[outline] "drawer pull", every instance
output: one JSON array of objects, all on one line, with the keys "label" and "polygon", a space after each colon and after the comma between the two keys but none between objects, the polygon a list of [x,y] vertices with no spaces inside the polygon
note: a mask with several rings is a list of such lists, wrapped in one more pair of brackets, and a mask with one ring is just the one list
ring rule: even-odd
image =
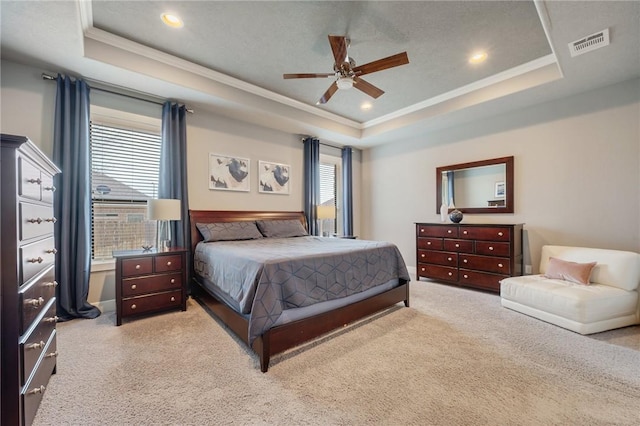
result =
[{"label": "drawer pull", "polygon": [[459,244],[455,244],[455,247],[458,248],[461,246]]},{"label": "drawer pull", "polygon": [[[176,283],[175,282],[175,279],[172,278],[170,282],[172,284]],[[424,253],[422,256],[424,257]]]},{"label": "drawer pull", "polygon": [[55,186],[50,186],[48,187],[43,187],[43,190],[48,191],[54,192],[56,190]]},{"label": "drawer pull", "polygon": [[57,219],[54,217],[50,218],[48,218],[44,219],[46,223],[47,222],[56,223]]},{"label": "drawer pull", "polygon": [[39,217],[37,218],[32,218],[27,220],[27,222],[32,223],[34,223],[41,224],[43,221],[44,220]]},{"label": "drawer pull", "polygon": [[467,229],[466,231],[465,229],[463,232],[464,235],[467,235],[468,233]]},{"label": "drawer pull", "polygon": [[175,301],[175,297],[172,296],[170,300],[173,302]]},{"label": "drawer pull", "polygon": [[167,266],[171,266],[172,262],[170,261],[169,260],[166,264]]},{"label": "drawer pull", "polygon": [[53,323],[57,322],[59,318],[60,317],[54,316],[52,317],[48,317],[43,319],[44,322]]},{"label": "drawer pull", "polygon": [[498,232],[498,236],[503,236],[504,235],[503,232]]},{"label": "drawer pull", "polygon": [[46,253],[51,254],[55,254],[57,253],[57,249],[53,248],[54,249],[50,249],[46,250]]},{"label": "drawer pull", "polygon": [[138,307],[134,304],[132,306],[131,304],[131,309],[134,310]]},{"label": "drawer pull", "polygon": [[452,230],[450,230],[446,231],[450,234],[452,233]]},{"label": "drawer pull", "polygon": [[489,246],[489,250],[492,251],[495,249],[491,246]]},{"label": "drawer pull", "polygon": [[467,276],[469,275],[465,274],[462,276],[466,279],[469,277]]},{"label": "drawer pull", "polygon": [[500,263],[499,262],[498,267],[502,268],[504,266],[502,265],[504,264]]},{"label": "drawer pull", "polygon": [[136,270],[139,270],[141,267],[141,265],[137,264],[135,267]]},{"label": "drawer pull", "polygon": [[452,272],[449,272],[448,275],[451,276],[453,275]]},{"label": "drawer pull", "polygon": [[38,184],[38,185],[42,183],[42,180],[39,178],[33,179],[33,178],[31,179],[27,179],[28,184],[29,183],[33,183]]},{"label": "drawer pull", "polygon": [[421,267],[421,271],[424,272],[425,270],[424,266],[422,269]]},{"label": "drawer pull", "polygon": [[43,305],[45,301],[44,298],[40,297],[37,299],[27,299],[24,303],[25,305],[35,307],[39,307]]},{"label": "drawer pull", "polygon": [[420,233],[421,231],[423,234],[424,230],[425,229],[420,229]]},{"label": "drawer pull", "polygon": [[37,387],[33,389],[28,391],[27,394],[33,394],[44,393],[45,389],[46,389],[44,385],[39,386],[41,387]]},{"label": "drawer pull", "polygon": [[54,351],[54,352],[49,353],[45,355],[46,358],[50,358],[57,357],[58,355],[58,351]]},{"label": "drawer pull", "polygon": [[28,264],[29,263],[41,263],[45,260],[41,257],[37,257],[39,258],[35,258],[27,259]]},{"label": "drawer pull", "polygon": [[450,257],[447,258],[448,261],[452,261],[453,259]]},{"label": "drawer pull", "polygon": [[131,287],[132,290],[134,290],[138,287],[137,286],[136,284],[132,284]]},{"label": "drawer pull", "polygon": [[46,287],[54,287],[58,286],[58,282],[54,280],[55,281],[49,282],[47,282],[43,284]]},{"label": "drawer pull", "polygon": [[424,252],[422,255],[421,253],[421,257],[424,258],[425,256]]},{"label": "drawer pull", "polygon": [[468,260],[467,259],[463,259],[463,263],[468,263]]},{"label": "drawer pull", "polygon": [[35,349],[39,350],[45,347],[45,342],[43,341],[38,342],[40,343],[33,343],[26,346],[26,349],[30,350]]},{"label": "drawer pull", "polygon": [[428,243],[427,241],[427,245],[431,245],[431,244],[430,240]]}]

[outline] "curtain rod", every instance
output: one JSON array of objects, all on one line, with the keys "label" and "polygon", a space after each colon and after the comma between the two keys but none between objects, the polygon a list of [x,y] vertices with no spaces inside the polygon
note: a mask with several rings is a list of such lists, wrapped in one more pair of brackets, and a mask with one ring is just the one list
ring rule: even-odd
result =
[{"label": "curtain rod", "polygon": [[[147,99],[129,94],[116,91],[112,90],[102,87],[91,87],[91,89],[121,96],[142,101],[151,103],[159,105],[163,105],[163,101]],[[45,73],[42,73],[42,78],[45,80],[56,80],[56,77],[54,77]],[[92,80],[88,80],[89,83],[93,82],[99,84],[105,85],[108,83],[103,83],[98,81]],[[194,113],[194,109],[187,108],[186,112],[190,113]],[[155,97],[152,95],[148,94],[140,92],[146,96]],[[129,90],[128,88],[124,90]]]},{"label": "curtain rod", "polygon": [[[331,144],[324,142],[320,142],[319,140],[319,144],[337,149],[342,149],[347,146],[346,145],[344,146],[340,146]],[[301,136],[301,142],[303,142],[309,137],[313,137],[311,136]]]}]

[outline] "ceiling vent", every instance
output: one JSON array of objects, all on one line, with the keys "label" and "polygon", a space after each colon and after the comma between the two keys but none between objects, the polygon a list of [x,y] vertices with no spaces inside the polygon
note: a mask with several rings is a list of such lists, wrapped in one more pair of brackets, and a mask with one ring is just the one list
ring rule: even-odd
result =
[{"label": "ceiling vent", "polygon": [[609,32],[608,28],[591,35],[585,37],[579,40],[572,42],[568,44],[571,56],[574,57],[593,50],[609,45]]}]

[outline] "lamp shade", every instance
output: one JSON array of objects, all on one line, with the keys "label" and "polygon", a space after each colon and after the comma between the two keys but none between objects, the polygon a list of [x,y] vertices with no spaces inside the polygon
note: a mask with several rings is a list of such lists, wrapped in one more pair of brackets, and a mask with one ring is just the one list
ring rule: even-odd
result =
[{"label": "lamp shade", "polygon": [[321,220],[330,219],[334,219],[336,218],[336,214],[335,207],[331,205],[321,205],[317,206],[317,219]]},{"label": "lamp shade", "polygon": [[180,200],[176,199],[149,199],[147,203],[147,212],[149,220],[180,220],[181,218]]}]

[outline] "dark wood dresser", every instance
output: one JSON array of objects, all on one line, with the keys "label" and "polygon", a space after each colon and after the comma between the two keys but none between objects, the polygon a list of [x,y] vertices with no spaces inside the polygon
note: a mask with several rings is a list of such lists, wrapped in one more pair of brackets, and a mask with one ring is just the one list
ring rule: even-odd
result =
[{"label": "dark wood dresser", "polygon": [[121,325],[123,318],[180,308],[182,312],[186,310],[186,256],[187,250],[183,248],[173,248],[165,252],[136,250],[113,251],[116,262],[116,325]]},{"label": "dark wood dresser", "polygon": [[31,425],[50,377],[56,371],[56,303],[55,258],[53,200],[54,195],[53,176],[61,171],[26,137],[1,134],[1,195],[1,220],[0,233],[2,265],[1,274],[1,373],[0,424],[5,425]]},{"label": "dark wood dresser", "polygon": [[522,240],[523,224],[460,224],[416,223],[417,279],[423,277],[467,287],[499,292],[501,280],[506,277],[522,275],[523,267]]}]

